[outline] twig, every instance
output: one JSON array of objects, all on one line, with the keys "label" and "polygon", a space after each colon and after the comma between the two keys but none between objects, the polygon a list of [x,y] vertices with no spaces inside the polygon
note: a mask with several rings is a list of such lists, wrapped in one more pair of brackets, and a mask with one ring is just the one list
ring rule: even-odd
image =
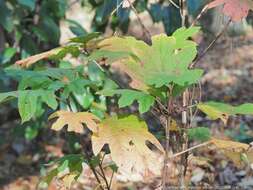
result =
[{"label": "twig", "polygon": [[111,12],[111,16],[115,13],[124,2],[126,0],[122,0],[121,3],[119,3],[115,9]]},{"label": "twig", "polygon": [[173,0],[169,0],[169,1],[172,5],[178,9],[180,9],[180,8]]},{"label": "twig", "polygon": [[223,29],[215,38],[208,46],[203,52],[202,54],[198,56],[194,63],[192,63],[189,67],[189,68],[193,68],[206,54],[213,46],[222,35],[224,34],[232,20],[230,19],[227,23]]},{"label": "twig", "polygon": [[198,15],[194,20],[191,25],[191,27],[195,25],[197,21],[201,18],[204,13],[208,8],[208,5],[204,6],[204,7]]},{"label": "twig", "polygon": [[174,154],[168,158],[174,158],[181,155],[191,151],[195,149],[200,148],[200,147],[208,145],[212,143],[211,141],[207,141],[207,142],[194,146],[183,151],[178,153]]},{"label": "twig", "polygon": [[83,146],[83,150],[88,160],[90,169],[91,169],[96,179],[99,184],[100,189],[103,190],[104,190],[104,189],[98,175],[96,170],[95,169],[92,165],[91,163],[90,165],[90,158],[88,153],[84,148]]},{"label": "twig", "polygon": [[102,175],[103,178],[106,184],[107,189],[110,190],[110,187],[108,183],[107,179],[105,175],[104,170],[101,163],[99,163],[99,167],[101,171]]},{"label": "twig", "polygon": [[170,135],[170,132],[171,118],[170,114],[172,110],[171,111],[173,103],[173,99],[171,95],[173,89],[173,85],[168,91],[168,99],[167,108],[169,115],[168,114],[167,119],[165,127],[165,135],[166,133],[165,142],[165,154],[163,170],[162,183],[162,189],[165,190],[166,190],[166,186],[168,173],[168,169],[169,155]]},{"label": "twig", "polygon": [[113,176],[114,176],[114,172],[113,170],[109,183],[109,187],[111,188]]}]

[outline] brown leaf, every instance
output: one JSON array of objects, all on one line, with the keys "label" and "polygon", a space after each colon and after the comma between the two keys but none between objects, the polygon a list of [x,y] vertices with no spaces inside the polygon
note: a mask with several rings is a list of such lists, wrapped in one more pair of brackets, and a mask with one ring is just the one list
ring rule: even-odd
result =
[{"label": "brown leaf", "polygon": [[24,59],[18,61],[17,60],[15,64],[19,65],[23,67],[28,67],[34,63],[39,61],[43,59],[46,59],[53,55],[55,55],[62,49],[60,48],[56,48],[39,54],[34,55]]}]

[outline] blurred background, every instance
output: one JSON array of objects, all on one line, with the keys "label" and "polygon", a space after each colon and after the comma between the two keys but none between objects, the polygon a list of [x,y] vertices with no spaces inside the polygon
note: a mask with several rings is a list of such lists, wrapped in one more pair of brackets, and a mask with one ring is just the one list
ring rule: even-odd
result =
[{"label": "blurred background", "polygon": [[[3,69],[15,63],[15,61],[56,47],[63,44],[71,37],[82,36],[92,32],[101,32],[103,36],[120,35],[131,35],[143,40],[147,40],[143,30],[143,23],[152,35],[156,34],[165,33],[169,35],[182,25],[179,10],[172,5],[169,0],[131,0],[135,9],[121,0],[0,0],[0,93],[17,89],[17,82],[8,76]],[[7,190],[35,190],[41,172],[43,172],[43,165],[53,157],[59,157],[67,153],[75,153],[79,151],[80,147],[77,140],[72,136],[61,135],[54,133],[48,129],[45,117],[40,117],[21,125],[16,102],[0,105],[0,189]],[[217,100],[237,104],[245,102],[253,102],[253,35],[252,31],[253,15],[251,12],[247,18],[238,23],[232,23],[225,34],[218,40],[216,44],[198,64],[199,67],[204,68],[206,72],[202,80],[202,94],[203,100]],[[225,158],[217,157],[216,163],[203,167],[196,167],[198,176],[193,179],[197,183],[204,180],[208,183],[227,184],[244,181],[250,188],[253,184],[253,178],[246,178],[247,171],[235,169]],[[227,126],[223,127],[220,122],[210,122],[204,117],[197,117],[195,125],[209,126],[214,134],[221,137],[228,136],[232,139],[248,143],[253,140],[251,130],[253,126],[253,121],[251,117],[240,117],[230,119]],[[228,22],[228,18],[221,14],[221,9],[217,8],[204,13],[198,23],[202,28],[202,32],[194,39],[199,45],[199,53],[203,51]],[[188,24],[189,26],[209,0],[187,0]],[[126,189],[153,189],[152,182],[148,184],[138,183],[123,185]],[[67,67],[81,61],[67,58],[58,63],[59,67]],[[79,187],[84,187],[92,189],[92,180],[87,177],[80,182]],[[100,80],[104,80],[105,76],[96,68],[89,68],[91,73]],[[146,119],[155,133],[159,133],[155,126],[159,126],[158,122],[150,120],[147,114]],[[93,100],[93,94],[88,94],[84,101],[89,105]],[[205,152],[204,156],[213,155],[209,152]],[[231,171],[242,172],[237,175]],[[50,190],[57,189],[53,185]],[[226,179],[221,177],[230,175]],[[139,19],[143,22],[140,25]],[[120,78],[120,74],[115,76]]]}]

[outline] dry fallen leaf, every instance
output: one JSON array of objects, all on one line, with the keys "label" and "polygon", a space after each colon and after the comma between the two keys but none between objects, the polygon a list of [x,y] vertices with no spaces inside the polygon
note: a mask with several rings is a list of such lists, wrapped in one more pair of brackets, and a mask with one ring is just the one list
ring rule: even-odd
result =
[{"label": "dry fallen leaf", "polygon": [[78,133],[82,133],[83,131],[83,124],[85,124],[92,132],[97,133],[98,129],[97,126],[97,122],[101,121],[100,120],[100,119],[91,113],[87,112],[80,112],[76,113],[67,111],[58,111],[50,115],[49,119],[52,119],[58,117],[58,118],[53,124],[51,128],[54,130],[58,131],[62,129],[65,125],[68,125],[68,129],[66,129],[70,132],[71,131]]},{"label": "dry fallen leaf", "polygon": [[15,64],[19,65],[23,67],[28,67],[34,63],[43,59],[46,59],[53,55],[55,55],[62,49],[60,48],[56,48],[39,54],[34,55],[24,59],[17,61]]}]

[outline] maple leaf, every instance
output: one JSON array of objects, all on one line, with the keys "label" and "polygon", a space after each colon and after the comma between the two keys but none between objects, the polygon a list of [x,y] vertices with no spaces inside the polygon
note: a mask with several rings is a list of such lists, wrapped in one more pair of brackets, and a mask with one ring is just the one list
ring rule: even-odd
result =
[{"label": "maple leaf", "polygon": [[158,148],[162,152],[164,152],[163,148],[160,144],[158,140],[150,133],[149,134],[147,126],[144,121],[140,121],[136,116],[130,116],[119,118],[115,117],[108,118],[103,121],[99,124],[99,128],[98,133],[94,133],[92,136],[92,146],[94,154],[97,155],[101,150],[105,144],[108,144],[111,152],[112,159],[116,164],[119,168],[119,171],[129,175],[136,173],[144,175],[148,172],[157,173],[157,169],[158,165],[157,160],[157,155],[146,144],[147,141],[150,142]]},{"label": "maple leaf", "polygon": [[250,9],[253,9],[253,4],[252,0],[215,0],[207,5],[208,9],[216,7],[220,5],[224,5],[222,12],[226,15],[231,18],[232,21],[239,21],[246,17],[247,17],[248,13]]},{"label": "maple leaf", "polygon": [[105,58],[107,59],[116,65],[129,75],[135,82],[131,87],[142,90],[148,88],[144,85],[153,85],[158,88],[164,85],[167,85],[172,82],[182,86],[192,84],[198,81],[204,71],[197,69],[189,69],[188,66],[194,59],[197,53],[196,43],[187,39],[199,31],[199,27],[193,27],[191,28],[180,28],[169,37],[164,34],[156,35],[152,37],[152,45],[150,46],[144,42],[131,37],[113,37],[105,39],[98,44],[99,50],[95,51],[90,57],[90,59],[99,58]]},{"label": "maple leaf", "polygon": [[78,133],[82,133],[83,131],[83,124],[85,124],[91,131],[95,133],[98,131],[97,124],[100,120],[100,119],[91,113],[87,112],[77,112],[77,113],[66,111],[61,110],[56,112],[51,115],[50,115],[49,119],[52,119],[58,117],[58,118],[53,124],[51,128],[54,130],[58,131],[62,129],[65,125],[68,125],[68,127],[67,131],[72,131]]},{"label": "maple leaf", "polygon": [[237,114],[248,115],[253,115],[253,104],[249,103],[247,103],[237,106],[230,106],[232,105],[217,102],[209,101],[211,102],[201,103],[196,106],[200,109],[200,110],[208,115],[210,119],[214,120],[219,119],[220,119],[226,124],[229,117]]}]

